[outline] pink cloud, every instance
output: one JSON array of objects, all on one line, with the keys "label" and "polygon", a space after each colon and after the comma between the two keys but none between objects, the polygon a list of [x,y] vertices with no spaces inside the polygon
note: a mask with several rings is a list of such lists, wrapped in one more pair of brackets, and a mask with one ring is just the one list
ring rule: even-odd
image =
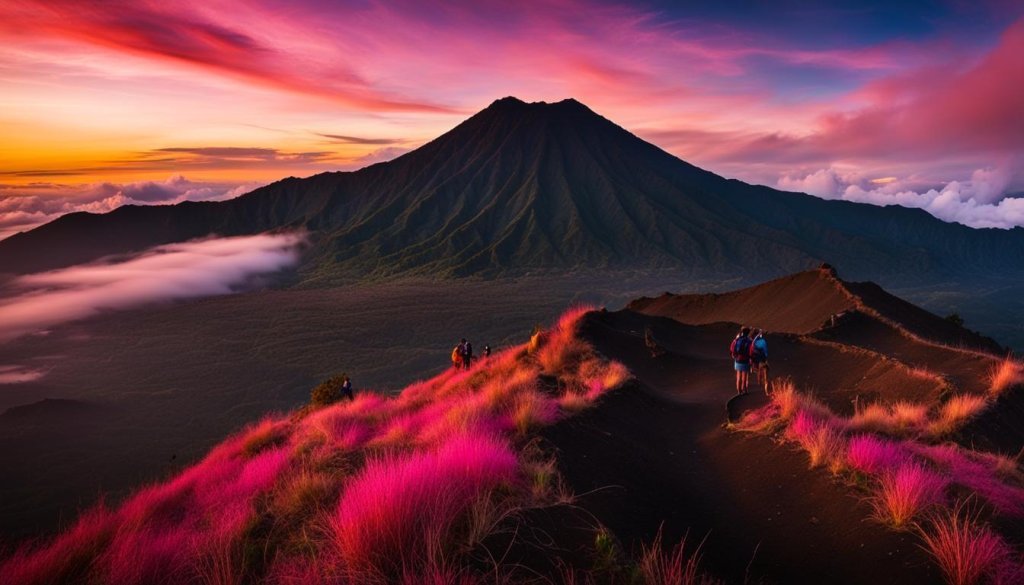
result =
[{"label": "pink cloud", "polygon": [[1024,54],[1024,19],[1006,30],[997,46],[978,63],[962,71],[942,72],[933,66],[918,73],[878,82],[863,95],[871,95],[878,101],[870,106],[850,112],[833,112],[821,117],[817,130],[803,137],[780,133],[763,135],[737,146],[728,156],[737,160],[748,160],[800,162],[830,160],[841,158],[882,159],[893,156],[918,160],[967,153],[994,153],[998,155],[1024,151],[1024,117],[1020,109],[1020,87],[1024,87],[1024,71],[1019,56]]},{"label": "pink cloud", "polygon": [[[189,10],[184,5],[123,1],[81,4],[72,0],[26,1],[3,10],[5,24],[1,26],[8,35],[45,35],[76,40],[129,53],[189,64],[279,88],[329,98],[362,110],[452,112],[451,108],[422,100],[406,99],[376,87],[352,69],[337,62],[313,72],[302,71],[300,59],[281,50],[271,42],[237,26],[227,13],[214,17],[209,11]],[[229,13],[242,7],[229,7]]]}]

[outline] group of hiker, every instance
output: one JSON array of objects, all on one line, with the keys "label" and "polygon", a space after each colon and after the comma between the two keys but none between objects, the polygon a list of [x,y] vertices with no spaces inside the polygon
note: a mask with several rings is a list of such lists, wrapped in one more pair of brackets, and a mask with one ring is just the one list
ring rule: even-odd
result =
[{"label": "group of hiker", "polygon": [[[468,370],[471,366],[474,357],[472,343],[465,338],[462,338],[459,344],[454,347],[452,351],[451,358],[453,365],[455,369],[463,369]],[[482,355],[485,359],[491,355],[491,349],[489,345],[484,345]]]},{"label": "group of hiker", "polygon": [[734,368],[736,372],[736,386],[737,394],[747,394],[749,386],[749,377],[752,370],[757,374],[757,384],[763,386],[765,393],[769,393],[768,364],[768,348],[764,330],[744,326],[731,343],[729,350],[734,363]]}]

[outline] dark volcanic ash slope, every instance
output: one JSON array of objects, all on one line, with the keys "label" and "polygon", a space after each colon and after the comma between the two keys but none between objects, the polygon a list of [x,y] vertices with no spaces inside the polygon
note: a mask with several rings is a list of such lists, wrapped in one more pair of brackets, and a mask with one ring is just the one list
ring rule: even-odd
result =
[{"label": "dark volcanic ash slope", "polygon": [[58,267],[208,234],[235,235],[301,227],[312,231],[314,243],[303,268],[306,279],[334,279],[402,274],[458,276],[481,274],[489,276],[594,268],[671,269],[694,275],[746,274],[749,280],[796,271],[823,257],[855,275],[888,276],[905,283],[976,274],[1018,274],[1024,271],[1024,230],[976,230],[938,220],[920,210],[829,201],[728,180],[693,166],[640,139],[573,100],[529,104],[505,97],[425,146],[389,162],[346,173],[326,173],[305,179],[288,178],[231,201],[155,207],[124,207],[104,215],[76,213],[0,242],[0,272],[23,273]]},{"label": "dark volcanic ash slope", "polygon": [[[747,324],[778,332],[801,334],[817,334],[831,339],[837,331],[879,330],[881,337],[901,337],[909,343],[914,338],[936,344],[958,347],[967,347],[998,355],[1006,351],[995,341],[931,313],[888,292],[873,282],[848,282],[839,278],[833,269],[824,267],[794,274],[743,289],[724,293],[674,295],[668,292],[657,298],[642,298],[629,303],[628,308],[637,312],[671,318],[684,323],[699,325],[720,322]],[[883,343],[876,339],[874,346]]]}]

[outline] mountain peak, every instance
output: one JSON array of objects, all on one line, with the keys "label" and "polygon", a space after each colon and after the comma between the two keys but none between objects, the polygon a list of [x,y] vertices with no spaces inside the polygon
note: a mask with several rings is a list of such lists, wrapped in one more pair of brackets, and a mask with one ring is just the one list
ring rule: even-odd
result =
[{"label": "mountain peak", "polygon": [[567,112],[569,111],[584,112],[593,114],[594,112],[583,103],[573,98],[568,98],[553,102],[540,101],[532,102],[527,102],[511,95],[495,100],[483,111],[542,111],[546,110]]}]

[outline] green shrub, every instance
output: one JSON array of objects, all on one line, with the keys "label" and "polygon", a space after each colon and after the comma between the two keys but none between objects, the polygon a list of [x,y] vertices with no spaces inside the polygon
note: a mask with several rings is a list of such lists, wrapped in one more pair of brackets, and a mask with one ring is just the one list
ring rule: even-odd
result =
[{"label": "green shrub", "polygon": [[344,373],[330,378],[318,384],[311,392],[311,403],[315,406],[324,406],[338,401],[342,397],[341,389],[346,376]]}]

